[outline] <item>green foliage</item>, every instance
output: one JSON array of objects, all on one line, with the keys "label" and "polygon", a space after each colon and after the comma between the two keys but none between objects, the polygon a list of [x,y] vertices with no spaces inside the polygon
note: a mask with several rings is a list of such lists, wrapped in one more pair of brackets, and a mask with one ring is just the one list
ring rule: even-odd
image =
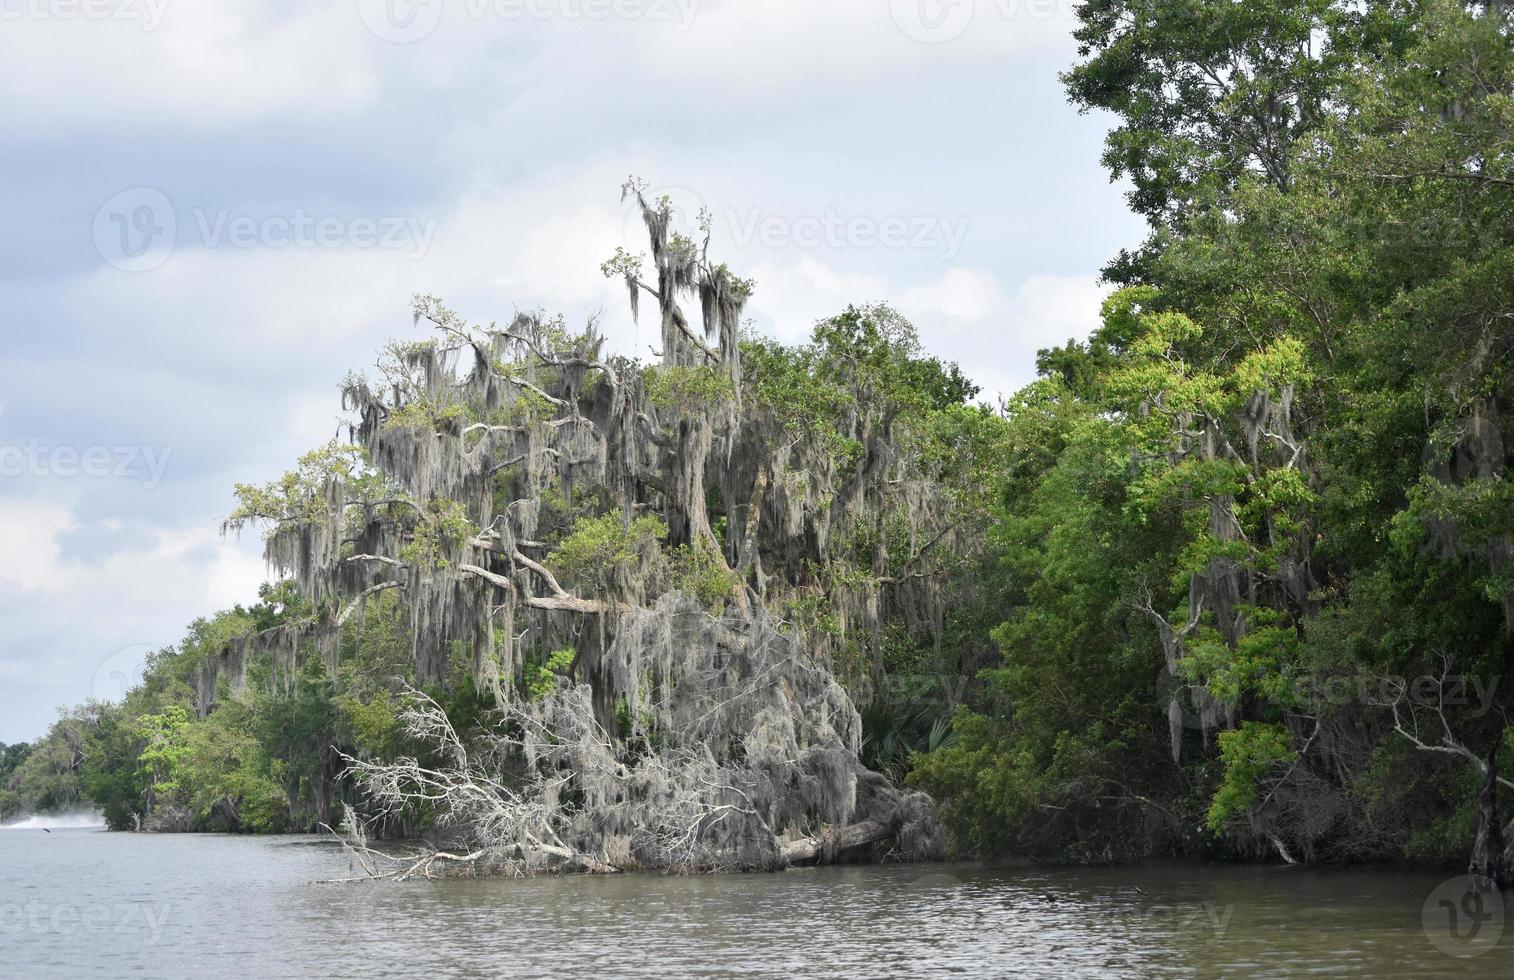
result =
[{"label": "green foliage", "polygon": [[210,715],[204,723],[190,727],[177,767],[187,803],[198,825],[218,829],[273,833],[287,828],[289,820],[288,802],[281,782],[283,764],[271,758],[258,737],[256,702],[232,700]]},{"label": "green foliage", "polygon": [[429,431],[458,432],[467,418],[466,408],[460,404],[438,405],[423,400],[404,404],[386,416],[383,424],[385,428],[414,428]]},{"label": "green foliage", "polygon": [[567,648],[549,652],[544,664],[531,666],[528,670],[526,687],[528,697],[534,701],[539,701],[557,687],[560,682],[560,678],[569,677],[576,655],[572,649]]},{"label": "green foliage", "polygon": [[401,748],[399,736],[399,713],[402,707],[401,699],[388,691],[379,691],[366,701],[346,692],[336,699],[336,707],[339,714],[339,728],[344,742],[353,746],[362,757],[370,759],[391,758],[399,754]]},{"label": "green foliage", "polygon": [[468,515],[466,507],[461,502],[435,496],[421,512],[421,519],[413,526],[411,538],[400,551],[398,558],[407,564],[431,568],[447,568],[454,562],[464,543],[476,533],[477,528]]},{"label": "green foliage", "polygon": [[138,719],[132,733],[143,745],[138,755],[138,774],[147,787],[149,806],[153,805],[156,800],[174,794],[180,789],[179,780],[180,772],[189,750],[188,739],[189,718],[187,710],[175,704],[160,714],[146,715]]},{"label": "green foliage", "polygon": [[56,813],[70,811],[83,805],[85,791],[83,772],[88,742],[100,716],[101,706],[91,702],[78,709],[63,712],[42,739],[25,748],[6,747],[5,760],[13,767],[0,785],[0,806],[8,817],[23,813]]},{"label": "green foliage", "polygon": [[[965,540],[980,539],[1003,480],[1005,421],[992,407],[968,404],[979,391],[956,366],[925,355],[912,325],[891,308],[882,305],[852,308],[815,326],[810,343],[795,347],[751,336],[742,342],[745,403],[762,421],[755,431],[776,455],[801,445],[804,462],[780,474],[791,495],[812,492],[810,482],[845,489],[862,466],[877,466],[886,455],[940,491],[950,513],[945,517]],[[768,597],[785,618],[825,644],[836,670],[864,701],[879,674],[907,662],[906,670],[962,675],[992,654],[987,632],[995,620],[993,586],[982,573],[980,552],[961,553],[916,534],[920,517],[901,499],[881,513],[836,530],[829,559],[811,571],[815,589]],[[846,631],[845,605],[859,596],[880,591],[878,578],[906,578],[930,566],[944,575],[954,600],[937,628],[942,642],[921,644],[919,624],[893,611],[873,637]],[[830,508],[846,503],[816,493],[813,507]],[[888,450],[878,452],[879,434],[885,434]]]},{"label": "green foliage", "polygon": [[1224,774],[1206,815],[1207,826],[1218,832],[1231,820],[1250,813],[1257,804],[1263,777],[1275,769],[1294,760],[1296,751],[1291,735],[1280,725],[1245,722],[1238,730],[1220,732],[1218,739]]},{"label": "green foliage", "polygon": [[738,583],[736,577],[717,556],[703,548],[681,545],[669,554],[673,587],[693,597],[706,607],[713,607],[729,596]]},{"label": "green foliage", "polygon": [[[1345,4],[1321,0],[1224,5],[1114,0],[1080,7],[1082,60],[1065,78],[1077,105],[1116,112],[1105,165],[1134,184],[1132,202],[1154,225],[1146,248],[1115,260],[1108,274],[1125,285],[1104,303],[1102,325],[1089,339],[1040,353],[1042,380],[1010,399],[1006,487],[994,541],[1006,603],[997,638],[1003,659],[957,720],[958,743],[917,763],[911,780],[939,795],[965,849],[1099,859],[1133,807],[1135,852],[1215,847],[1189,834],[1199,817],[1219,834],[1219,849],[1252,857],[1281,841],[1302,857],[1463,859],[1475,825],[1476,771],[1464,759],[1419,751],[1393,724],[1390,680],[1482,682],[1485,697],[1440,704],[1423,722],[1478,758],[1504,738],[1510,693],[1488,684],[1514,664],[1514,498],[1509,491],[1514,297],[1513,49],[1508,11],[1446,2]],[[1189,690],[1222,708],[1218,736],[1198,730]],[[1318,691],[1367,678],[1389,693],[1320,700]],[[1166,670],[1156,617],[1176,636],[1180,664]],[[1168,725],[1175,724],[1179,761],[1172,761]],[[1178,689],[1178,723],[1165,716]]]},{"label": "green foliage", "polygon": [[1188,656],[1182,666],[1186,679],[1204,685],[1212,696],[1223,705],[1236,706],[1245,698],[1260,697],[1270,704],[1294,708],[1295,674],[1300,668],[1302,644],[1297,632],[1278,610],[1254,606],[1243,606],[1241,612],[1251,627],[1230,646],[1213,627],[1200,628],[1187,646]]},{"label": "green foliage", "polygon": [[1394,2],[1348,4],[1324,0],[1249,0],[1245,3],[1201,3],[1178,0],[1106,0],[1078,7],[1081,62],[1063,75],[1069,96],[1079,109],[1112,111],[1120,121],[1106,139],[1103,161],[1113,177],[1131,181],[1131,209],[1150,218],[1156,232],[1144,254],[1123,254],[1108,270],[1115,280],[1130,282],[1149,270],[1167,231],[1207,208],[1223,208],[1238,186],[1254,179],[1284,190],[1293,184],[1301,150],[1331,118],[1336,88],[1362,62],[1402,49],[1413,25]]},{"label": "green foliage", "polygon": [[81,805],[86,798],[102,811],[111,829],[153,827],[156,816],[174,814],[170,827],[243,832],[277,832],[313,828],[318,821],[329,821],[345,790],[338,782],[338,750],[371,758],[392,756],[403,750],[393,688],[410,668],[410,638],[400,619],[403,611],[392,595],[375,597],[365,618],[361,645],[353,631],[343,638],[340,694],[320,656],[301,657],[291,696],[274,680],[273,665],[266,654],[249,660],[247,689],[237,695],[224,679],[216,706],[203,719],[196,713],[194,688],[201,663],[235,637],[310,614],[308,605],[284,582],[263,585],[257,606],[230,610],[192,623],[181,643],[149,655],[143,681],[119,704],[93,703],[65,718],[29,755],[57,761],[28,781],[26,810],[55,809]]},{"label": "green foliage", "polygon": [[861,710],[863,727],[862,760],[870,768],[887,774],[901,783],[907,778],[912,764],[924,754],[938,752],[954,744],[956,737],[949,718],[938,715],[931,704],[915,701],[877,700]]},{"label": "green foliage", "polygon": [[829,439],[830,451],[844,466],[856,464],[862,449],[855,432],[836,424],[869,408],[909,422],[922,422],[930,412],[958,408],[975,397],[979,391],[956,366],[924,355],[913,326],[890,307],[849,307],[845,314],[817,323],[810,343],[792,348],[767,339],[750,337],[742,342],[743,366],[751,393],[781,422],[781,432],[809,432]]},{"label": "green foliage", "polygon": [[237,484],[234,489],[238,503],[227,519],[227,526],[238,530],[250,522],[261,520],[270,522],[270,527],[281,521],[309,522],[323,520],[326,513],[325,489],[330,479],[339,478],[348,486],[376,495],[382,491],[381,481],[368,467],[364,451],[359,447],[333,442],[301,456],[297,469],[286,473],[281,479],[263,485]]},{"label": "green foliage", "polygon": [[662,544],[668,537],[668,526],[657,516],[642,514],[627,522],[619,513],[607,513],[596,517],[581,517],[574,523],[572,531],[549,557],[549,565],[559,574],[566,585],[576,585],[592,592],[607,592],[635,576],[649,564],[660,560]]},{"label": "green foliage", "polygon": [[17,814],[24,807],[24,802],[17,793],[8,788],[12,775],[32,751],[32,746],[28,743],[19,743],[12,745],[0,744],[0,822],[9,819]]},{"label": "green foliage", "polygon": [[735,388],[730,378],[717,366],[649,366],[641,372],[648,399],[654,406],[674,411],[681,415],[696,414],[708,411],[711,405],[731,401],[735,395]]},{"label": "green foliage", "polygon": [[100,722],[90,741],[83,769],[83,782],[86,795],[101,811],[109,828],[113,830],[133,829],[142,815],[147,811],[146,788],[142,781],[137,760],[141,746],[134,733],[136,725],[125,706],[109,705],[102,712]]}]

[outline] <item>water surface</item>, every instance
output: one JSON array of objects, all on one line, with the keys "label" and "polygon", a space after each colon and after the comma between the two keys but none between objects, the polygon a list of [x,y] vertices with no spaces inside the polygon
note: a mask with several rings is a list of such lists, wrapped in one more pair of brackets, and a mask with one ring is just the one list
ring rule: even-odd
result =
[{"label": "water surface", "polygon": [[100,830],[0,831],[0,977],[304,977],[308,976],[611,977],[1157,976],[1292,977],[1307,973],[1365,977],[1514,976],[1514,933],[1492,909],[1440,904],[1443,875],[1389,871],[1151,864],[1121,869],[997,869],[952,865],[801,869],[779,874],[680,878],[648,875],[399,883],[319,884],[350,873],[341,849],[316,838],[108,834]]}]

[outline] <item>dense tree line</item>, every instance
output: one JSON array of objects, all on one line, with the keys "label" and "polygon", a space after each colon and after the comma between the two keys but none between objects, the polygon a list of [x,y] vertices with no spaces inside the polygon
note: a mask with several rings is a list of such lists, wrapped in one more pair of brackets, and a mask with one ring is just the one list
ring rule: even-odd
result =
[{"label": "dense tree line", "polygon": [[943,801],[965,847],[1095,860],[1158,851],[1225,853],[1303,861],[1395,858],[1464,860],[1501,874],[1501,750],[1507,746],[1514,600],[1514,506],[1509,483],[1511,314],[1514,310],[1514,159],[1510,155],[1514,59],[1503,5],[1112,1],[1081,7],[1083,61],[1065,76],[1075,102],[1118,114],[1105,162],[1134,183],[1131,205],[1151,219],[1151,238],[1108,270],[1123,288],[1108,300],[1094,336],[1041,354],[1042,379],[1008,406],[1013,448],[997,540],[1009,615],[995,633],[1004,658],[980,700],[957,719],[957,743],[923,760],[912,778]]},{"label": "dense tree line", "polygon": [[[810,343],[788,347],[754,335],[741,339],[739,386],[720,365],[606,362],[575,380],[533,351],[518,362],[483,361],[491,376],[520,378],[520,400],[497,407],[464,395],[467,381],[394,380],[443,350],[436,342],[396,343],[384,355],[393,375],[379,391],[447,392],[386,405],[355,445],[320,446],[278,481],[241,487],[229,527],[264,525],[270,558],[293,577],[263,589],[260,603],[193,623],[185,640],[150,657],[144,680],[119,704],[89,704],[64,720],[87,739],[68,776],[117,829],[283,831],[337,825],[347,803],[363,809],[371,831],[407,835],[427,831],[448,814],[445,801],[411,799],[409,784],[391,786],[401,803],[374,814],[372,774],[403,760],[417,772],[447,765],[455,748],[415,730],[417,703],[472,747],[513,744],[530,712],[561,714],[583,701],[630,767],[673,739],[651,721],[658,712],[698,707],[687,671],[660,699],[649,682],[690,654],[730,666],[756,657],[721,632],[739,600],[766,607],[783,633],[806,641],[802,663],[786,655],[707,703],[713,715],[736,704],[754,727],[740,738],[742,759],[754,755],[768,729],[788,730],[781,710],[747,705],[748,689],[846,719],[853,701],[874,706],[850,734],[869,769],[795,774],[795,789],[827,805],[827,779],[841,781],[844,807],[901,793],[873,771],[901,777],[911,754],[945,739],[956,679],[992,662],[990,595],[982,586],[985,538],[1005,423],[955,367],[924,354],[912,327],[890,308],[851,308],[817,325]],[[642,474],[641,500],[606,508],[605,458],[538,435],[571,428],[569,384],[580,385],[582,406],[637,385],[645,407],[633,414],[673,434],[704,423],[744,440],[720,454],[721,478],[701,479],[700,519],[664,519],[667,474]],[[517,430],[539,459],[502,447],[503,466],[479,466],[480,481],[460,488],[450,452],[473,433]],[[642,690],[600,698],[625,635],[656,637],[670,629],[687,638],[628,671]],[[530,491],[529,528],[509,528],[519,585],[510,585],[494,536]],[[540,350],[585,349],[554,320],[529,327]],[[428,497],[374,461],[423,458]],[[448,339],[469,327],[425,296],[417,308]],[[474,580],[525,600],[512,609],[497,596],[474,608],[458,599]],[[329,530],[331,565],[311,567]],[[342,582],[351,568],[372,566],[376,578]],[[440,613],[428,609],[438,582],[445,583]],[[655,625],[670,603],[678,612],[670,626]],[[448,451],[411,453],[434,439]],[[32,793],[29,805],[50,810],[53,804]],[[638,785],[658,775],[642,765]],[[64,722],[36,750],[54,744]]]},{"label": "dense tree line", "polygon": [[[1098,862],[1169,853],[1287,861],[1466,861],[1496,878],[1505,875],[1508,715],[1514,694],[1514,497],[1508,478],[1514,332],[1514,52],[1502,3],[1093,0],[1079,7],[1081,59],[1064,77],[1073,104],[1115,114],[1104,161],[1150,224],[1149,238],[1105,269],[1114,286],[1094,335],[1039,354],[1039,380],[990,409],[956,368],[924,355],[911,327],[886,307],[855,308],[818,325],[811,342],[793,348],[733,332],[749,284],[704,260],[697,241],[668,231],[666,206],[645,201],[655,268],[622,252],[604,270],[660,306],[664,364],[605,363],[591,340],[549,323],[494,373],[520,373],[507,406],[451,400],[417,370],[439,354],[434,341],[393,347],[392,402],[349,382],[368,418],[354,445],[320,448],[281,482],[242,489],[235,523],[265,519],[294,579],[265,589],[261,603],[194,624],[184,642],[159,654],[124,705],[92,705],[66,716],[37,746],[5,751],[0,809],[95,800],[114,826],[260,830],[311,828],[361,798],[352,763],[429,757],[403,718],[422,688],[463,736],[488,729],[504,695],[539,704],[578,684],[600,684],[599,717],[614,737],[649,738],[636,702],[604,697],[605,633],[543,618],[518,641],[456,633],[460,548],[487,553],[475,570],[529,610],[585,613],[675,590],[717,616],[754,601],[773,613],[860,707],[866,767],[931,793],[961,854]],[[522,454],[557,452],[550,465],[476,473],[441,470],[416,442],[549,425],[571,430],[610,376],[640,402],[599,419],[638,418],[697,469],[626,463],[634,488],[561,464],[568,444],[523,441]],[[321,581],[304,557],[325,547],[335,561],[420,570],[452,591],[440,606],[383,577]],[[337,477],[371,522],[348,529],[371,556],[318,534]],[[416,309],[462,349],[482,335],[426,296]],[[479,542],[494,516],[530,498],[531,532]],[[681,292],[701,299],[708,347],[667,298]],[[390,832],[416,832],[437,817],[423,805],[386,815]],[[432,495],[396,472],[466,487]]]}]

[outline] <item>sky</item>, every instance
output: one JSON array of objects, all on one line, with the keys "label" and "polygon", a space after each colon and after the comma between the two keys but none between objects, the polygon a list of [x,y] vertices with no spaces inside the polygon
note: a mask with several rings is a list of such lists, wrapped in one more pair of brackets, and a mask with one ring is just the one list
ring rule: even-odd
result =
[{"label": "sky", "polygon": [[991,400],[1033,379],[1035,350],[1090,332],[1104,291],[1096,270],[1143,231],[1097,161],[1109,119],[1068,107],[1056,75],[1076,58],[1068,0],[0,0],[0,198],[8,232],[0,240],[0,742],[40,737],[62,707],[92,697],[119,698],[149,651],[176,643],[191,619],[254,599],[266,575],[258,533],[221,537],[235,483],[271,480],[339,431],[341,378],[370,365],[386,340],[422,336],[409,317],[410,296],[431,293],[481,324],[537,308],[579,324],[596,314],[613,350],[647,355],[656,328],[632,323],[623,289],[599,271],[618,246],[646,250],[640,219],[619,198],[629,174],[645,180],[691,222],[702,206],[714,214],[712,255],[758,283],[747,313],[761,332],[800,342],[816,320],[856,304],[887,301],[911,318],[929,352],[959,362]]}]

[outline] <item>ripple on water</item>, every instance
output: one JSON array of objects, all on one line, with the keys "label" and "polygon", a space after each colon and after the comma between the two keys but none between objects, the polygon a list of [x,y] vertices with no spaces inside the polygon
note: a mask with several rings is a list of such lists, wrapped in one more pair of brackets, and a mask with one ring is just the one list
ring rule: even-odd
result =
[{"label": "ripple on water", "polygon": [[211,970],[220,977],[296,977],[322,974],[587,977],[1000,976],[1292,976],[1313,971],[1373,977],[1514,975],[1510,942],[1472,959],[1453,959],[1427,939],[1420,908],[1440,877],[1391,872],[1151,865],[1120,869],[994,869],[957,865],[800,869],[774,875],[671,877],[644,875],[504,881],[314,884],[349,872],[341,850],[309,838],[122,835],[65,831],[0,836],[0,976],[202,975]]}]

